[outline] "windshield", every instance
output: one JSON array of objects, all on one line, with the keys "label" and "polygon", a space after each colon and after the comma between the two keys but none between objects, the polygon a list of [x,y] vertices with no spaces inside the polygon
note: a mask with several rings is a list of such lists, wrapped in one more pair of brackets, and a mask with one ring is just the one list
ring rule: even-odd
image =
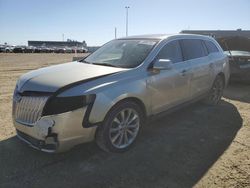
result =
[{"label": "windshield", "polygon": [[83,60],[83,62],[94,64],[109,66],[127,68],[132,68],[136,67],[142,63],[149,53],[153,47],[157,42],[156,40],[113,40],[103,46]]}]

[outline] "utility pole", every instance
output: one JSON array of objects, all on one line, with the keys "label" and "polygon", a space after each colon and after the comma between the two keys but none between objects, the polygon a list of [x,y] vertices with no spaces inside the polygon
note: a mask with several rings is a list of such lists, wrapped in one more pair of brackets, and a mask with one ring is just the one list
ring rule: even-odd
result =
[{"label": "utility pole", "polygon": [[129,6],[125,6],[126,10],[126,36],[128,36],[128,10],[130,7]]},{"label": "utility pole", "polygon": [[62,39],[64,42],[64,32],[62,35]]},{"label": "utility pole", "polygon": [[117,28],[115,26],[115,40],[117,37]]}]

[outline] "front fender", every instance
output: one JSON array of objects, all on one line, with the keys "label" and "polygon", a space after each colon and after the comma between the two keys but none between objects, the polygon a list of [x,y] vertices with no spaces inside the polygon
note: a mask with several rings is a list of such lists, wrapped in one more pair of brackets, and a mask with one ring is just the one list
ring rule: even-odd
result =
[{"label": "front fender", "polygon": [[120,101],[127,98],[135,98],[140,100],[145,105],[145,109],[147,114],[150,114],[151,110],[150,108],[151,104],[150,95],[147,89],[147,85],[145,80],[137,80],[139,81],[134,81],[130,83],[122,84],[117,85],[113,87],[111,87],[101,92],[96,94],[96,98],[91,110],[88,121],[91,123],[96,124],[94,123],[102,122],[109,111],[112,107]]}]

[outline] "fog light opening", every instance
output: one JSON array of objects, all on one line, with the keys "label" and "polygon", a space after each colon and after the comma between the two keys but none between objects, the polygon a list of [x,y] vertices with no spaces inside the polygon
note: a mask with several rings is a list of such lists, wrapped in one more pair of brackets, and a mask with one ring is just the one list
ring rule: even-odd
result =
[{"label": "fog light opening", "polygon": [[45,144],[48,145],[56,145],[56,147],[58,143],[57,138],[57,134],[53,133],[51,133],[47,136],[46,136],[45,140]]}]

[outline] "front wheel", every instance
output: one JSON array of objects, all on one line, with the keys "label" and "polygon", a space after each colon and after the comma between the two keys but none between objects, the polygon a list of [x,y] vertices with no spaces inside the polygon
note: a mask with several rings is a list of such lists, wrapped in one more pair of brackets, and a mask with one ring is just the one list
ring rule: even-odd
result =
[{"label": "front wheel", "polygon": [[141,109],[136,103],[128,101],[120,103],[113,107],[107,115],[105,119],[103,124],[97,130],[96,137],[96,141],[99,147],[105,151],[116,152],[121,152],[125,151],[131,147],[135,141],[137,137],[140,130],[143,119],[143,114]]},{"label": "front wheel", "polygon": [[223,77],[219,75],[218,75],[215,80],[211,89],[208,96],[205,100],[204,102],[207,104],[211,105],[215,105],[218,104],[221,99],[221,98],[223,94],[224,86],[225,86]]}]

